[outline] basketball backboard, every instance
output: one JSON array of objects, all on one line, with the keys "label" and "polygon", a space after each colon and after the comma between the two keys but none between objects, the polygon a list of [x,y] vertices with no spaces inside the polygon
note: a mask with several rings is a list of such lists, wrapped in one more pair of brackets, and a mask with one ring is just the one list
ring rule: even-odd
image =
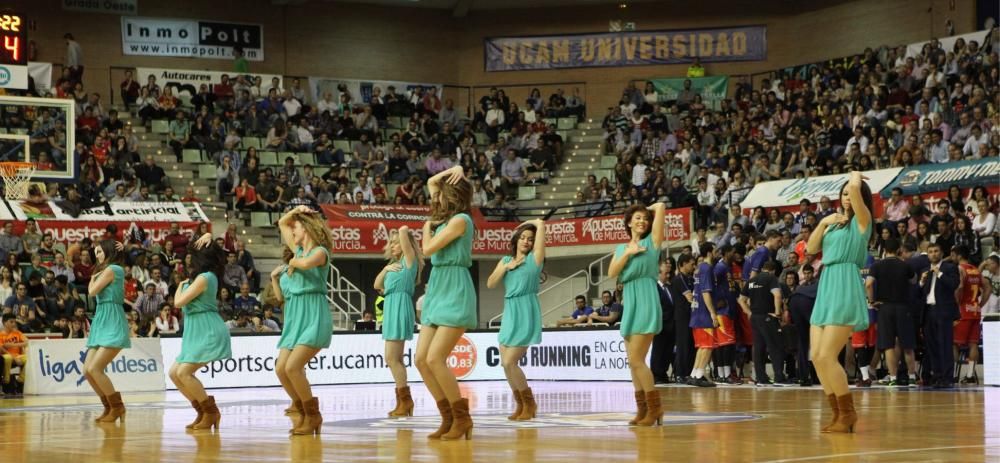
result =
[{"label": "basketball backboard", "polygon": [[32,179],[36,181],[76,182],[79,170],[77,154],[75,150],[75,104],[72,100],[25,97],[0,96],[0,161],[11,161],[30,162],[36,166],[36,172]]}]

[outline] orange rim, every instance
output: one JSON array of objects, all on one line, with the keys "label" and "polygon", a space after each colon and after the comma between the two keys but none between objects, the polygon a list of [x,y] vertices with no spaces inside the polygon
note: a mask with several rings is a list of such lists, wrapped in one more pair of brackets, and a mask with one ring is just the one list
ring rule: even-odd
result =
[{"label": "orange rim", "polygon": [[0,162],[0,172],[10,175],[17,173],[17,171],[23,168],[33,168],[35,164],[28,162]]}]

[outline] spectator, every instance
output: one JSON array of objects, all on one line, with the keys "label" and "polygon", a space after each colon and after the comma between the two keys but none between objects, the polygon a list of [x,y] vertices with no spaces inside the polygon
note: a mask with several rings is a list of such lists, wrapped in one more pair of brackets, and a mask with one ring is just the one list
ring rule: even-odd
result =
[{"label": "spectator", "polygon": [[155,324],[158,334],[174,334],[180,331],[180,325],[177,318],[171,313],[172,309],[169,304],[163,303],[159,308],[159,313],[155,318]]},{"label": "spectator", "polygon": [[139,314],[140,318],[152,318],[156,316],[157,312],[165,301],[164,296],[157,291],[157,283],[151,281],[144,284],[144,291],[134,300],[133,309]]},{"label": "spectator", "polygon": [[16,365],[21,367],[20,373],[17,380],[20,384],[24,382],[26,357],[24,350],[28,344],[26,336],[19,330],[15,316],[10,314],[2,315],[3,331],[0,331],[0,353],[4,361],[3,380],[4,387],[10,383],[10,373],[12,366]]},{"label": "spectator", "polygon": [[570,317],[561,319],[557,321],[557,326],[562,326],[582,324],[590,324],[590,315],[594,312],[593,308],[586,304],[586,299],[584,295],[578,295],[575,299],[575,308]]},{"label": "spectator", "polygon": [[243,284],[248,282],[246,271],[236,262],[237,258],[237,254],[234,252],[227,253],[226,262],[223,275],[223,285],[232,292],[235,293]]},{"label": "spectator", "polygon": [[613,300],[610,290],[602,292],[602,305],[587,316],[587,322],[590,323],[598,322],[613,325],[620,319],[622,312],[622,305]]},{"label": "spectator", "polygon": [[191,133],[190,124],[185,119],[185,115],[183,111],[177,111],[175,120],[170,121],[168,133],[168,143],[173,150],[178,163],[182,162],[182,150],[186,148],[190,148],[194,147],[191,137]]},{"label": "spectator", "polygon": [[516,197],[516,188],[522,184],[526,180],[527,174],[527,170],[523,161],[517,157],[516,153],[513,149],[509,149],[501,167],[501,187],[507,196],[512,196]]},{"label": "spectator", "polygon": [[139,97],[140,93],[140,86],[133,76],[133,70],[126,70],[124,79],[120,85],[120,94],[126,109],[130,109],[131,106],[135,104]]}]

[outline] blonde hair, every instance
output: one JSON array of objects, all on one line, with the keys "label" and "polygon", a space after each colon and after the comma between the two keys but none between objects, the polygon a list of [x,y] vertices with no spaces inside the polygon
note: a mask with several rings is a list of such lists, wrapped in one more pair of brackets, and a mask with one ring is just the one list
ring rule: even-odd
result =
[{"label": "blonde hair", "polygon": [[473,190],[472,185],[467,179],[463,178],[457,183],[453,185],[445,181],[441,182],[438,192],[439,198],[431,202],[431,220],[437,222],[442,222],[459,213],[466,213],[470,211],[472,204],[472,196]]},{"label": "blonde hair", "polygon": [[[412,232],[406,236],[415,254],[415,258],[417,267],[416,283],[419,283],[424,265],[424,257],[421,250],[422,249]],[[388,240],[383,249],[383,254],[385,259],[390,262],[401,262],[406,256],[402,256],[398,260],[393,257],[391,250],[392,245],[399,242],[400,238],[400,234],[398,230],[391,230]]]},{"label": "blonde hair", "polygon": [[300,223],[305,231],[316,244],[325,248],[330,252],[332,248],[332,238],[329,229],[327,225],[318,213],[313,212],[309,213],[293,213],[292,220]]}]

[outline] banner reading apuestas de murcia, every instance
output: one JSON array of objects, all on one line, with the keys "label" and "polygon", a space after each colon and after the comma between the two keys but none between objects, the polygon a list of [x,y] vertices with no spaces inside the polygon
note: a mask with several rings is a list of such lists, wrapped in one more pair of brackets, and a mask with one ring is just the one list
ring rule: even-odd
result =
[{"label": "banner reading apuestas de murcia", "polygon": [[[422,238],[422,225],[429,216],[429,209],[424,206],[380,206],[324,205],[322,209],[327,218],[333,237],[333,252],[380,253],[387,242],[392,231],[404,225],[410,227],[418,240]],[[546,222],[546,246],[568,246],[614,244],[627,241],[628,237],[621,215],[599,217],[552,220]],[[510,240],[519,222],[489,221],[475,208],[471,213],[475,229],[473,252],[480,254],[504,254],[508,252]],[[665,238],[670,241],[685,241],[690,239],[692,213],[690,208],[667,209],[665,220]]]}]

